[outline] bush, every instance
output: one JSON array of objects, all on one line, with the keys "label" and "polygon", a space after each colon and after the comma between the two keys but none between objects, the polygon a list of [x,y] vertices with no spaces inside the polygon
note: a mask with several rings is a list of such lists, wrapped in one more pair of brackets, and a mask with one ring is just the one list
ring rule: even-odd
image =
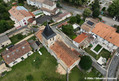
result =
[{"label": "bush", "polygon": [[22,34],[18,34],[17,37],[19,40],[23,39],[23,35]]},{"label": "bush", "polygon": [[81,60],[79,64],[80,67],[85,70],[89,70],[91,68],[92,64],[92,59],[88,56],[84,56],[80,58],[82,59]]},{"label": "bush", "polygon": [[32,75],[30,74],[31,75],[27,75],[26,78],[28,81],[33,81],[33,79],[34,79]]}]

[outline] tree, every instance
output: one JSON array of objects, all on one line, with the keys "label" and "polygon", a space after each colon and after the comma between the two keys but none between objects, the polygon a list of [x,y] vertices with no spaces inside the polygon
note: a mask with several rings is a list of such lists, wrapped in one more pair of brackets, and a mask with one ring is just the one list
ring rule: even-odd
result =
[{"label": "tree", "polygon": [[81,17],[78,13],[76,16],[77,21],[76,22],[78,25],[81,21]]},{"label": "tree", "polygon": [[96,18],[100,15],[100,12],[98,8],[94,10],[92,14],[93,17]]},{"label": "tree", "polygon": [[91,14],[91,10],[89,8],[85,8],[84,12],[83,13],[83,17],[85,18],[90,16]]},{"label": "tree", "polygon": [[114,0],[112,4],[111,4],[107,10],[110,16],[114,17],[115,16],[119,16],[119,0]]},{"label": "tree", "polygon": [[22,34],[18,34],[17,37],[19,40],[23,39],[23,35]]},{"label": "tree", "polygon": [[92,16],[95,18],[99,16],[100,14],[100,9],[99,0],[95,0],[92,6],[92,10],[93,12]]},{"label": "tree", "polygon": [[65,34],[70,35],[74,34],[72,25],[64,25],[63,27],[62,25],[62,30]]},{"label": "tree", "polygon": [[72,16],[69,21],[69,23],[73,24],[77,22],[77,18],[74,16]]},{"label": "tree", "polygon": [[18,0],[18,3],[25,3],[23,2],[27,0]]},{"label": "tree", "polygon": [[26,78],[28,81],[33,81],[33,79],[34,79],[32,75],[30,74],[31,75],[27,75]]},{"label": "tree", "polygon": [[91,68],[92,64],[92,59],[88,56],[84,56],[80,58],[82,59],[81,60],[79,64],[80,67],[85,70],[89,70]]}]

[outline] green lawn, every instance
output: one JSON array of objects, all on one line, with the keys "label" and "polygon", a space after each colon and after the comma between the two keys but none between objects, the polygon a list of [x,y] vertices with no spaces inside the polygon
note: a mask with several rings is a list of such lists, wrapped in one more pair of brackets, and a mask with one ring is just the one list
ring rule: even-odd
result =
[{"label": "green lawn", "polygon": [[94,49],[97,53],[98,51],[103,47],[98,44]]},{"label": "green lawn", "polygon": [[[34,78],[33,81],[66,81],[66,76],[61,75],[55,72],[56,70],[57,63],[54,57],[50,55],[44,47],[40,49],[43,55],[40,55],[40,54],[36,52],[32,55],[26,59],[22,62],[16,65],[12,68],[12,71],[8,72],[4,77],[0,78],[0,81],[27,81],[29,80],[26,80],[26,76],[30,75],[30,73],[33,77]],[[37,65],[39,66],[39,69],[34,67],[33,64],[33,62],[37,57],[41,60],[40,61]]]},{"label": "green lawn", "polygon": [[102,81],[100,80],[87,80],[84,78],[88,77],[86,78],[91,77],[102,77],[102,76],[97,70],[93,68],[91,72],[87,73],[88,72],[82,72],[76,67],[74,68],[73,69],[70,74],[69,76],[69,78],[70,76],[69,81]]},{"label": "green lawn", "polygon": [[98,60],[100,56],[101,56],[107,59],[107,61],[110,56],[111,58],[111,53],[105,49],[103,48],[102,50],[98,55],[93,52],[90,50],[92,48],[90,46],[84,49],[84,50],[92,56],[97,60]]}]

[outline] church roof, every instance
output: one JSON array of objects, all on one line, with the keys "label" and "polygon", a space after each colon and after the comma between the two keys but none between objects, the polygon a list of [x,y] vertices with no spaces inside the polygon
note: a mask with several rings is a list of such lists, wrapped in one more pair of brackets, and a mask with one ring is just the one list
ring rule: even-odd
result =
[{"label": "church roof", "polygon": [[42,34],[47,40],[55,36],[57,34],[50,28],[51,27],[47,24],[43,32],[42,33]]}]

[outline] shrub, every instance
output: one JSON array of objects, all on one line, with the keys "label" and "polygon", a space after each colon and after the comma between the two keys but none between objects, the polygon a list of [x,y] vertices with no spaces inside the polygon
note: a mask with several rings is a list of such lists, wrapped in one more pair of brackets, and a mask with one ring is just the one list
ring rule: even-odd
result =
[{"label": "shrub", "polygon": [[80,67],[85,70],[89,70],[91,68],[92,64],[92,59],[88,56],[84,56],[80,58],[82,59],[81,60],[79,64]]}]

